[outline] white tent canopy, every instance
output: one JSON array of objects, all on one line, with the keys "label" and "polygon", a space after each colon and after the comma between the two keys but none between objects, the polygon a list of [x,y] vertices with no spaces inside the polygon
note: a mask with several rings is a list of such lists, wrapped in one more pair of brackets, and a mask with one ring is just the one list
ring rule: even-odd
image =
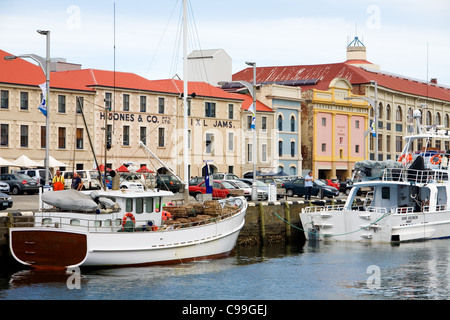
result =
[{"label": "white tent canopy", "polygon": [[[54,157],[50,156],[49,157],[49,166],[50,168],[61,167],[67,167],[70,166],[60,161],[55,159]],[[39,166],[43,167],[45,166],[44,164],[45,160],[43,160],[38,162]]]},{"label": "white tent canopy", "polygon": [[17,166],[27,168],[38,167],[40,166],[39,163],[31,159],[24,155],[22,155],[22,156],[12,162]]},{"label": "white tent canopy", "polygon": [[1,157],[0,158],[0,167],[5,166],[17,166],[16,164]]}]

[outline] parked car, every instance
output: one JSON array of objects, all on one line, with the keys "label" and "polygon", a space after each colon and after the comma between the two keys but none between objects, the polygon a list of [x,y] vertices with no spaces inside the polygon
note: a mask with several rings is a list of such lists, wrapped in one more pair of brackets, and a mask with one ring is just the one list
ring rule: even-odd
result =
[{"label": "parked car", "polygon": [[13,206],[13,201],[12,197],[4,193],[0,193],[0,210],[4,210]]},{"label": "parked car", "polygon": [[[282,186],[286,191],[286,195],[291,197],[295,195],[301,197],[306,195],[305,178],[298,178],[291,181],[284,182]],[[331,198],[339,195],[339,190],[333,187],[327,185],[323,182],[319,180],[314,180],[313,185],[311,192],[311,195],[320,197],[321,198],[327,197]]]},{"label": "parked car", "polygon": [[257,180],[261,181],[267,184],[271,184],[273,183],[277,185],[277,188],[281,188],[281,186],[283,182],[281,179],[269,177],[266,177],[262,178],[258,178]]},{"label": "parked car", "polygon": [[236,175],[232,173],[214,173],[212,176],[213,179],[220,180],[236,180],[240,178]]},{"label": "parked car", "polygon": [[326,185],[331,186],[339,190],[340,190],[340,184],[338,180],[336,179],[320,179],[321,181],[323,180]]},{"label": "parked car", "polygon": [[[226,181],[240,189],[242,189],[244,193],[244,197],[248,198],[247,199],[247,200],[251,200],[252,192],[252,186],[240,180],[224,180]],[[267,190],[268,189],[264,190],[257,186],[258,200],[264,200],[268,198],[268,194]]]},{"label": "parked car", "polygon": [[[236,187],[226,181],[220,180],[214,180],[212,184],[212,198],[217,199],[229,197],[234,196],[244,196],[244,191]],[[196,186],[189,186],[189,194],[198,200],[200,200],[202,194],[206,194],[206,188],[204,180],[203,182]]]},{"label": "parked car", "polygon": [[[41,186],[45,185],[45,169],[27,169],[25,170],[18,170],[17,173],[22,174],[28,175],[30,177],[36,180],[39,186]],[[48,173],[49,181],[50,185],[52,181],[52,176],[49,170]]]},{"label": "parked car", "polygon": [[191,185],[195,186],[199,184],[205,180],[205,177],[195,177],[189,180],[189,185]]},{"label": "parked car", "polygon": [[9,184],[8,184],[5,182],[0,182],[0,192],[3,193],[10,193],[10,188]]},{"label": "parked car", "polygon": [[[76,170],[77,173],[83,181],[83,186],[82,190],[97,190],[101,188],[101,185],[99,179],[98,171],[94,170]],[[65,187],[69,189],[71,188],[72,181],[73,177],[73,171],[63,171],[62,174],[64,178],[65,182]]]},{"label": "parked car", "polygon": [[10,187],[10,192],[14,195],[26,193],[30,194],[34,194],[39,191],[39,187],[36,181],[27,175],[21,174],[15,174],[7,173],[0,175],[0,181],[6,182]]},{"label": "parked car", "polygon": [[[258,190],[261,190],[265,192],[266,196],[266,198],[268,198],[269,192],[269,185],[257,179],[256,182]],[[285,190],[280,187],[279,189],[277,186],[277,199],[279,199],[283,197],[285,192],[283,191]],[[245,178],[241,179],[238,179],[248,184],[251,187],[253,183],[253,179],[250,179]]]},{"label": "parked car", "polygon": [[167,190],[175,193],[183,190],[184,184],[180,181],[174,176],[170,174],[160,174],[156,176],[156,187],[162,190]]}]

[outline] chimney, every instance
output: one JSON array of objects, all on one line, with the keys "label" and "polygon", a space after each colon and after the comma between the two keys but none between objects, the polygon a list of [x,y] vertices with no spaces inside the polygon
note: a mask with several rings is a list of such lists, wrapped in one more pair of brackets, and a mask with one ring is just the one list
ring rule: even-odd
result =
[{"label": "chimney", "polygon": [[430,83],[435,84],[437,84],[437,78],[431,78]]}]

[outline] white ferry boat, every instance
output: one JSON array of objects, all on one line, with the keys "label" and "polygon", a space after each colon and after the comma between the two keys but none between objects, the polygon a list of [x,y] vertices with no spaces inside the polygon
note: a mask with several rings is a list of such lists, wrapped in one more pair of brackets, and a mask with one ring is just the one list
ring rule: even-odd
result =
[{"label": "white ferry boat", "polygon": [[[450,138],[450,133],[435,126],[421,126],[419,120],[421,115],[417,109],[414,113],[414,119],[416,123],[416,131],[405,137],[406,144],[397,162],[401,166],[395,165],[379,169],[379,175],[375,169],[381,163],[373,161],[366,161],[372,168],[366,171],[365,179],[354,184],[344,206],[337,206],[307,207],[302,210],[300,217],[305,235],[308,240],[320,240],[388,243],[450,237],[450,191],[448,154],[444,151],[440,150],[439,145]],[[362,188],[368,187],[374,190],[367,195],[363,205],[358,206],[354,205],[357,193]],[[436,140],[440,142],[436,145],[432,142]],[[413,151],[415,147],[419,151]]]}]

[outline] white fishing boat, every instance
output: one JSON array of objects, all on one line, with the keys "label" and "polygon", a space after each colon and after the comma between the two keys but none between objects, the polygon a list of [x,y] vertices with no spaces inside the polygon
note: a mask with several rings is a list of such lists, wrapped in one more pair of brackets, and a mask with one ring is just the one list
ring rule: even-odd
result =
[{"label": "white fishing boat", "polygon": [[[57,191],[47,191],[40,195],[41,211],[34,213],[34,222],[28,222],[26,226],[10,228],[10,250],[15,259],[23,264],[38,268],[63,268],[85,266],[121,266],[178,263],[195,260],[217,258],[227,255],[234,249],[239,233],[245,222],[247,203],[244,197],[236,197],[199,203],[188,203],[188,150],[187,139],[183,139],[185,196],[184,205],[170,206],[163,206],[166,198],[173,196],[172,192],[155,189],[109,190],[104,186],[104,190],[91,192],[80,192],[71,190]],[[184,45],[184,137],[188,137],[187,104],[187,60],[186,45]],[[186,35],[186,2],[183,0],[183,29]],[[140,145],[172,173],[170,169],[163,164],[141,141]]]},{"label": "white fishing boat", "polygon": [[[305,235],[308,240],[346,241],[388,243],[450,237],[450,209],[449,154],[441,150],[439,146],[450,139],[450,131],[440,130],[438,126],[422,126],[420,122],[421,114],[417,109],[414,113],[415,130],[405,137],[406,144],[398,160],[397,165],[381,166],[379,162],[371,161],[366,161],[366,170],[362,170],[364,179],[354,184],[344,206],[307,207],[302,210],[300,217]],[[362,205],[356,207],[356,197],[359,190],[368,187],[373,189],[366,197]]]},{"label": "white fishing boat", "polygon": [[[42,198],[46,199],[46,194],[57,196],[65,210],[55,207],[40,210],[34,217],[33,227],[19,227],[10,229],[10,248],[15,259],[23,264],[38,268],[63,268],[81,266],[121,266],[178,263],[195,260],[216,258],[228,255],[234,249],[240,230],[244,226],[247,203],[243,197],[231,198],[195,205],[186,205],[182,214],[183,206],[169,206],[163,207],[164,199],[173,195],[170,191],[150,190],[117,190],[82,192],[71,190],[51,191],[43,193]],[[69,208],[74,199],[75,210]]]}]

